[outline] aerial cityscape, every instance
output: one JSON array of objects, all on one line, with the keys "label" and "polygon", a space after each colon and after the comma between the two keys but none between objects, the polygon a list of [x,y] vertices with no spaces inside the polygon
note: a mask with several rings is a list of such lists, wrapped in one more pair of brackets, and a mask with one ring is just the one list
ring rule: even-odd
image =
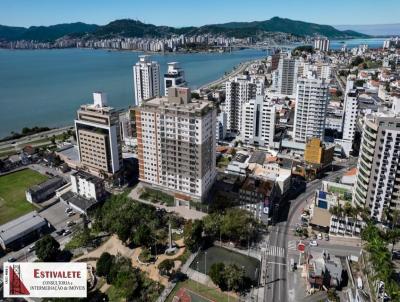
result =
[{"label": "aerial cityscape", "polygon": [[286,1],[214,2],[205,0],[201,3],[150,1],[44,1],[6,0],[0,6],[0,301],[28,301],[253,302],[342,301],[351,302],[400,301],[400,36],[399,3],[391,0],[383,3],[368,0],[361,2],[339,0],[335,3]]}]

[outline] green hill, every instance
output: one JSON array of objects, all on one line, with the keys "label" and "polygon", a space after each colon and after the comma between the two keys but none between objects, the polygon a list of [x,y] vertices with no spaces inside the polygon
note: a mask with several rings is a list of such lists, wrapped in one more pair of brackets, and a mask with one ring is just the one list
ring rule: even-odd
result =
[{"label": "green hill", "polygon": [[30,28],[16,27],[0,26],[0,39],[7,40],[21,40],[54,41],[54,40],[67,35],[80,36],[87,34],[94,38],[133,37],[168,37],[174,34],[206,34],[223,35],[229,37],[254,37],[264,33],[279,32],[290,34],[297,36],[313,36],[318,35],[337,39],[369,37],[370,36],[349,30],[343,31],[338,30],[331,26],[292,20],[284,18],[274,17],[269,20],[248,22],[232,22],[221,24],[216,24],[206,25],[199,27],[189,27],[177,28],[166,26],[157,26],[152,24],[148,24],[135,20],[127,19],[115,20],[106,25],[101,26],[82,23],[81,22],[49,26],[29,27]]}]

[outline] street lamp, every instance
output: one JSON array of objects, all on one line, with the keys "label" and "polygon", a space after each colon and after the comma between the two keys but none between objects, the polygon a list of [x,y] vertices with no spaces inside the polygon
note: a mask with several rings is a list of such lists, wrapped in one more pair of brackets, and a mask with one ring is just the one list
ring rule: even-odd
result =
[{"label": "street lamp", "polygon": [[[196,261],[197,273],[198,275],[199,273],[199,269],[198,264],[199,266],[199,261]],[[200,281],[198,277],[197,280],[198,278],[197,283],[197,291],[199,291],[199,281]]]},{"label": "street lamp", "polygon": [[207,275],[207,262],[206,264],[207,251],[205,251],[205,275]]}]

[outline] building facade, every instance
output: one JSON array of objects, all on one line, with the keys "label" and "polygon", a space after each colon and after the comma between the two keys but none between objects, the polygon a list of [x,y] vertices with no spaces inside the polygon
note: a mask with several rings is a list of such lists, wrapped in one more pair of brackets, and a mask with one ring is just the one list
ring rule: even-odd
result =
[{"label": "building facade", "polygon": [[137,108],[136,116],[139,168],[139,179],[150,186],[168,191],[174,194],[175,199],[183,202],[191,200],[203,200],[206,196],[214,182],[216,175],[215,147],[216,143],[216,110],[211,102],[202,100],[192,100],[189,88],[169,88],[168,97],[154,98],[144,102],[141,107]]},{"label": "building facade", "polygon": [[264,147],[268,147],[272,146],[275,133],[276,113],[276,109],[271,100],[261,95],[257,95],[255,99],[252,99],[244,103],[243,108],[242,119],[241,136],[244,143],[246,144]]},{"label": "building facade", "polygon": [[328,96],[328,83],[323,79],[318,79],[310,75],[306,78],[302,78],[298,80],[296,94],[296,103],[293,135],[295,142],[302,143],[306,143],[308,138],[318,138],[323,140],[324,136],[327,107],[329,99]]},{"label": "building facade", "polygon": [[257,93],[257,84],[251,82],[247,76],[240,76],[226,82],[225,85],[226,94],[225,103],[223,110],[227,115],[227,129],[231,131],[240,131],[242,123],[242,107],[245,102],[255,98]]},{"label": "building facade", "polygon": [[82,105],[77,112],[77,118],[75,121],[76,136],[79,149],[79,156],[82,166],[92,174],[99,176],[105,176],[102,174],[112,175],[118,172],[122,169],[122,152],[119,117],[118,112],[113,108],[107,106],[107,99],[105,93],[93,92],[94,104]]},{"label": "building facade", "polygon": [[400,171],[399,167],[400,155],[400,121],[399,112],[387,111],[380,111],[364,116],[364,122],[360,150],[360,154],[358,159],[356,179],[354,190],[353,201],[356,204],[367,209],[371,217],[378,221],[384,221],[388,219],[387,215],[387,211],[400,210]]},{"label": "building facade", "polygon": [[103,180],[90,174],[83,171],[78,171],[71,174],[71,182],[72,192],[81,196],[88,199],[93,199],[97,201],[103,200],[106,196],[106,192],[104,182]]},{"label": "building facade", "polygon": [[168,89],[171,87],[185,87],[187,84],[185,80],[184,70],[181,68],[179,63],[177,62],[170,62],[172,63],[168,63],[168,67],[167,72],[164,76],[164,91],[165,89],[164,95],[168,97]]},{"label": "building facade", "polygon": [[287,57],[281,55],[281,57],[279,60],[278,69],[274,73],[276,74],[273,77],[274,82],[273,85],[278,94],[282,96],[294,97],[296,90],[296,86],[298,75],[299,62],[295,59]]},{"label": "building facade", "polygon": [[329,51],[330,44],[330,40],[326,38],[318,38],[314,40],[314,49],[316,50],[325,51]]},{"label": "building facade", "polygon": [[141,55],[143,56],[139,56],[139,61],[133,66],[134,88],[135,97],[134,104],[136,106],[138,106],[145,100],[153,97],[160,96],[160,68],[158,63],[150,60],[150,56],[146,55]]}]

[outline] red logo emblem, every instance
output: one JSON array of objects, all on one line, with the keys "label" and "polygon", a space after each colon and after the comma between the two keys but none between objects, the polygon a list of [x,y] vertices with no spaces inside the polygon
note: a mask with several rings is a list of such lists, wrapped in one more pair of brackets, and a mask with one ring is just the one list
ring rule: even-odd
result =
[{"label": "red logo emblem", "polygon": [[10,290],[10,295],[29,295],[30,293],[24,284],[21,279],[21,276],[20,265],[11,265],[13,266],[9,266],[9,270]]}]

